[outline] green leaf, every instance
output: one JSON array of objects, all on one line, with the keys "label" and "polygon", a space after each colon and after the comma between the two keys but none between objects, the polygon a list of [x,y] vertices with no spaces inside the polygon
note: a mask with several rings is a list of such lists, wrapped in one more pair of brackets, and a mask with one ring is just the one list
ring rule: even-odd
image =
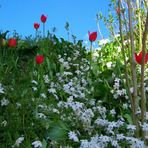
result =
[{"label": "green leaf", "polygon": [[55,122],[51,122],[49,126],[49,130],[47,134],[47,135],[50,140],[59,141],[66,138],[67,137],[68,129],[65,124],[61,121],[53,121]]},{"label": "green leaf", "polygon": [[133,124],[132,119],[132,117],[128,114],[124,114],[126,115],[123,115],[127,120],[129,124]]},{"label": "green leaf", "polygon": [[46,148],[47,147],[47,143],[45,139],[43,139],[42,144],[42,148]]}]

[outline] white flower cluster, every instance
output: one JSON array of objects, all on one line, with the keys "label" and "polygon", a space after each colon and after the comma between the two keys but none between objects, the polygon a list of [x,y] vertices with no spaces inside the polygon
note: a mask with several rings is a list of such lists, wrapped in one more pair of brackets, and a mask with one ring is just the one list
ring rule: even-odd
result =
[{"label": "white flower cluster", "polygon": [[125,97],[123,98],[128,99],[128,98],[126,90],[122,88],[121,90],[120,86],[121,80],[119,78],[115,78],[114,82],[115,82],[113,86],[114,89],[111,90],[111,92],[116,100],[117,99],[120,97]]}]

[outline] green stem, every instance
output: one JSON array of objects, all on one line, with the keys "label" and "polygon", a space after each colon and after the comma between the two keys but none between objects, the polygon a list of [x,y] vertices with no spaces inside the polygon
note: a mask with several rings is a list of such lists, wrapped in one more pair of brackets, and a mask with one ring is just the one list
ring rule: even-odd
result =
[{"label": "green stem", "polygon": [[96,21],[99,33],[102,39],[104,38],[102,34],[100,29],[99,20],[97,19]]},{"label": "green stem", "polygon": [[132,13],[131,0],[127,0],[128,8],[129,25],[130,36],[131,46],[131,62],[132,60],[131,64],[132,76],[133,87],[134,89],[133,96],[132,100],[133,98],[133,108],[135,120],[134,123],[136,126],[136,133],[135,131],[136,137],[139,137],[139,132],[138,117],[137,119],[136,114],[138,109],[137,94],[137,80],[136,67],[136,63],[134,55],[135,54],[134,39],[133,27],[132,20]]},{"label": "green stem", "polygon": [[45,23],[43,23],[43,39],[45,36]]},{"label": "green stem", "polygon": [[[146,120],[146,97],[144,83],[144,77],[145,63],[146,47],[146,41],[148,33],[148,10],[147,12],[147,16],[145,25],[145,29],[143,33],[142,44],[142,58],[141,73],[141,124],[143,125]],[[142,137],[146,144],[146,140],[145,138],[146,132],[142,132]]]},{"label": "green stem", "polygon": [[139,0],[136,0],[137,7],[138,11],[138,18],[139,32],[139,50],[142,50],[142,34],[141,21],[141,16],[140,7]]},{"label": "green stem", "polygon": [[[119,13],[119,28],[120,32],[121,42],[122,55],[124,60],[125,72],[125,76],[127,88],[129,98],[130,98],[131,107],[132,111],[132,119],[134,124],[135,119],[135,115],[133,103],[132,96],[130,92],[130,85],[128,77],[127,63],[125,53],[125,49],[123,41],[124,43],[124,39],[122,31],[122,26],[121,13]],[[121,0],[118,1],[118,6],[121,11]]]}]

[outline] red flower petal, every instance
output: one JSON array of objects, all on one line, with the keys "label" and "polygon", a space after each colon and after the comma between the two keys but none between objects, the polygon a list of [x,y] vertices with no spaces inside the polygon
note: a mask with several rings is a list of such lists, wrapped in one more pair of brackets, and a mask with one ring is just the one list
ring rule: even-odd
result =
[{"label": "red flower petal", "polygon": [[39,23],[34,23],[34,28],[37,29],[41,26],[40,25]]},{"label": "red flower petal", "polygon": [[[141,65],[142,63],[142,51],[139,51],[141,52],[137,55],[135,52],[135,59],[137,63]],[[148,61],[148,53],[146,53],[145,58],[145,65]]]},{"label": "red flower petal", "polygon": [[47,19],[47,16],[46,16],[42,14],[41,19],[42,22],[45,23]]},{"label": "red flower petal", "polygon": [[9,48],[10,47],[16,47],[17,43],[16,39],[14,38],[10,38],[8,41]]},{"label": "red flower petal", "polygon": [[97,32],[91,32],[93,33],[88,32],[89,34],[89,38],[90,42],[92,42],[96,40],[97,36]]},{"label": "red flower petal", "polygon": [[44,59],[44,56],[42,55],[37,55],[36,58],[36,63],[39,64],[43,63]]},{"label": "red flower petal", "polygon": [[146,53],[145,58],[145,63],[147,63],[148,61],[148,53]]}]

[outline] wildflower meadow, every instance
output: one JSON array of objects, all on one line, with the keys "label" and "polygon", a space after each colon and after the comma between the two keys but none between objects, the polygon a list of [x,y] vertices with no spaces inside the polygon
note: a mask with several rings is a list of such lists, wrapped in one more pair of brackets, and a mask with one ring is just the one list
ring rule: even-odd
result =
[{"label": "wildflower meadow", "polygon": [[[88,44],[86,45],[83,40],[76,40],[76,37],[69,32],[70,24],[66,23],[65,28],[69,39],[58,38],[53,32],[48,31],[46,24],[48,20],[48,14],[41,14],[38,22],[34,22],[29,26],[36,31],[34,35],[23,38],[17,32],[13,32],[10,37],[9,30],[3,30],[0,34],[0,148],[98,148],[148,148],[148,68],[148,4],[147,0],[110,0],[108,16],[103,16],[101,12],[96,14],[96,24],[99,30],[89,30],[88,35]],[[103,21],[110,33],[109,37],[105,39],[100,29],[100,21]],[[98,36],[101,36],[102,40],[98,40]]]}]

